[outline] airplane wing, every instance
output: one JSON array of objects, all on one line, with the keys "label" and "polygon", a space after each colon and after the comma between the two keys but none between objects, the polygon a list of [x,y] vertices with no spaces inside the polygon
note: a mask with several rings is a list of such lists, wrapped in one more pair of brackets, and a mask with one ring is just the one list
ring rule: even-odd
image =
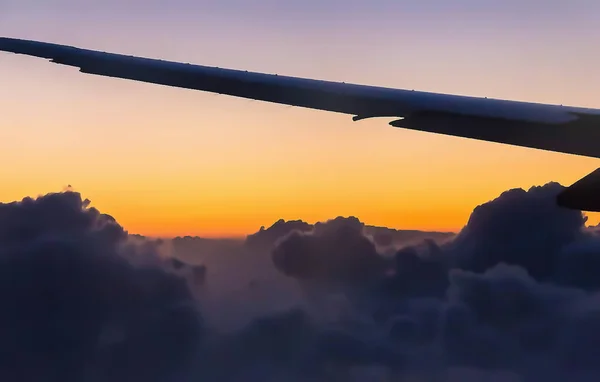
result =
[{"label": "airplane wing", "polygon": [[389,124],[396,127],[573,154],[600,158],[600,110],[472,97],[333,82],[187,64],[97,51],[49,43],[0,37],[0,51],[4,51],[49,59],[53,63],[78,67],[82,73],[86,73],[211,92],[252,99],[353,115],[353,120],[375,117],[398,117]]},{"label": "airplane wing", "polygon": [[[203,66],[109,53],[50,43],[0,37],[0,51],[4,51],[49,59],[53,63],[78,67],[80,72],[216,93],[276,103],[353,115],[354,121],[374,117],[398,117],[390,125],[403,128],[579,155],[600,158],[600,109],[593,109],[462,96],[334,82]],[[560,205],[571,205],[571,197],[561,199]],[[590,205],[591,210],[600,210],[600,205]],[[577,204],[576,208],[587,207]]]}]

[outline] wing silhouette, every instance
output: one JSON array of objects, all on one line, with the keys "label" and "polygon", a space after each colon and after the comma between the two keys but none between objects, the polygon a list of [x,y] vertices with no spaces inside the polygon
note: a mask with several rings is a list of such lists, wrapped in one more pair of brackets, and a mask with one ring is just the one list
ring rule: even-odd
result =
[{"label": "wing silhouette", "polygon": [[354,121],[371,117],[399,117],[391,125],[397,127],[573,154],[600,158],[600,110],[572,107],[451,95],[326,81],[203,66],[109,53],[49,43],[0,37],[0,50],[48,59],[54,63],[78,67],[82,73],[113,77],[183,88],[193,89],[264,101],[354,115]]},{"label": "wing silhouette", "polygon": [[[77,67],[83,73],[120,78],[150,83],[210,92],[276,103],[353,115],[354,121],[374,117],[398,117],[389,124],[396,127],[565,153],[600,158],[600,109],[594,109],[472,97],[326,81],[203,66],[98,51],[50,43],[10,38],[0,38],[0,50],[48,59],[53,63]],[[600,198],[593,198],[587,193],[583,197],[584,184],[596,183],[597,173],[590,177],[559,199],[559,204],[570,208],[600,210]]]}]

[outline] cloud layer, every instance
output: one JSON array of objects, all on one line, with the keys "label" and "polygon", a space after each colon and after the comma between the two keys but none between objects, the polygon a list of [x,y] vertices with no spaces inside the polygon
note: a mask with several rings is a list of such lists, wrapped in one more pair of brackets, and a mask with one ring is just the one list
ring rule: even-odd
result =
[{"label": "cloud layer", "polygon": [[[0,318],[0,347],[3,355],[0,359],[0,379],[8,381],[25,380],[79,381],[86,380],[165,380],[175,370],[184,370],[202,335],[202,323],[196,312],[196,304],[185,281],[162,266],[152,243],[143,246],[128,242],[128,234],[109,216],[101,214],[75,193],[67,192],[0,205],[0,303],[3,309]],[[127,259],[137,260],[135,265]]]},{"label": "cloud layer", "polygon": [[[69,191],[0,205],[0,303],[4,307],[0,320],[0,376],[3,380],[112,381],[282,381],[381,380],[490,381],[596,381],[600,376],[600,237],[586,228],[583,214],[555,206],[555,197],[564,187],[552,183],[527,190],[510,190],[475,209],[464,229],[450,241],[425,237],[417,244],[382,238],[387,231],[375,231],[355,218],[339,218],[313,225],[281,221],[242,242],[184,238],[163,242],[128,234],[114,219],[97,211],[77,193]],[[391,256],[388,250],[392,243],[399,247]]]}]

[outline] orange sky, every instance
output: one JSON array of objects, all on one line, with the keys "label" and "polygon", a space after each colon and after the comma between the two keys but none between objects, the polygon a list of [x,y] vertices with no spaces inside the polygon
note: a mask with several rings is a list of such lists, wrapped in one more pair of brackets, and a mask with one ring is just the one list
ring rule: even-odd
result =
[{"label": "orange sky", "polygon": [[[474,207],[495,197],[504,190],[556,181],[568,185],[600,166],[598,160],[396,129],[387,125],[387,118],[353,122],[349,116],[281,106],[185,90],[80,74],[76,70],[25,57],[0,54],[0,161],[0,200],[7,201],[63,189],[68,183],[132,232],[159,236],[193,234],[208,236],[243,235],[282,218],[315,221],[342,215],[355,215],[366,223],[412,229],[459,230]],[[110,0],[100,10],[44,13],[32,0],[13,3],[1,20],[0,35],[37,39],[187,62],[367,84],[491,97],[598,107],[600,52],[588,48],[600,40],[600,33],[585,22],[590,9],[562,16],[560,26],[551,23],[557,15],[542,13],[538,24],[514,25],[514,19],[497,17],[486,24],[467,14],[454,19],[441,15],[415,16],[402,25],[374,20],[387,12],[362,18],[355,14],[329,15],[331,22],[311,21],[311,13],[289,15],[296,23],[257,21],[258,16],[213,9],[210,18],[200,9],[162,14],[158,10],[137,15],[135,21],[110,15],[116,3]],[[432,27],[434,16],[440,23]]]}]

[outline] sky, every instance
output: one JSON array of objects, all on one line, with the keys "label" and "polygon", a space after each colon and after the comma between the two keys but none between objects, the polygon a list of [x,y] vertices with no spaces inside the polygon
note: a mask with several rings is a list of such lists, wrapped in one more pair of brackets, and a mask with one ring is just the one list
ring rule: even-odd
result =
[{"label": "sky", "polygon": [[[234,236],[250,233],[281,218],[314,221],[353,215],[370,224],[400,228],[459,231],[475,206],[497,197],[503,190],[557,181],[567,186],[600,166],[594,159],[396,129],[381,118],[352,123],[350,116],[270,104],[188,90],[80,74],[77,70],[22,56],[0,54],[0,179],[0,201],[6,202],[64,189],[68,184],[133,233],[161,236],[183,235]],[[46,41],[114,52],[200,64],[346,82],[438,92],[600,108],[597,91],[600,87],[600,29],[596,28],[600,5],[596,0],[544,1],[404,1],[400,0],[332,1],[149,1],[3,0],[0,4],[0,35]],[[589,215],[593,225],[600,220],[597,215]]]}]

